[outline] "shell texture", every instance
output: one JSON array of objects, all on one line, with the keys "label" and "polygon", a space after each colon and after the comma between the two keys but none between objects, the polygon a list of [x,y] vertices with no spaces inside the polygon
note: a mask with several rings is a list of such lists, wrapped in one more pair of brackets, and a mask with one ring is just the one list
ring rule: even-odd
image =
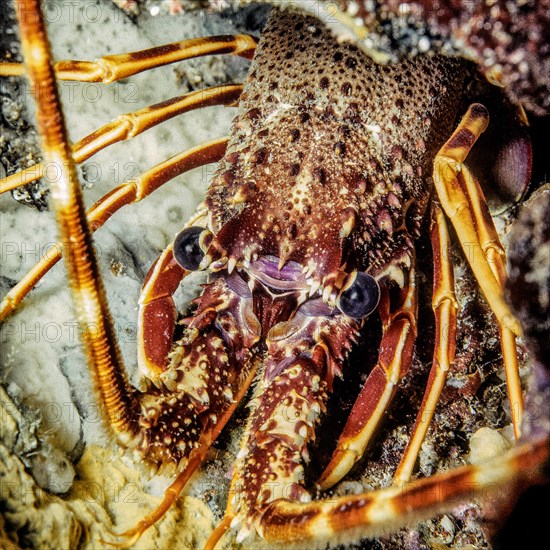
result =
[{"label": "shell texture", "polygon": [[[442,1],[438,0],[338,0],[322,1],[266,0],[266,3],[303,9],[323,19],[344,40],[351,40],[379,61],[387,62],[429,51],[446,53],[468,59],[476,63],[480,72],[503,87],[510,98],[537,116],[550,114],[550,5],[548,0],[483,0],[479,1],[463,0]],[[237,4],[250,3],[257,0],[235,0]]]},{"label": "shell texture", "polygon": [[431,160],[454,123],[465,72],[464,61],[437,56],[420,56],[395,65],[379,66],[353,45],[334,41],[329,30],[313,18],[305,18],[289,12],[273,19],[265,30],[241,100],[230,143],[207,197],[212,229],[216,236],[209,254],[216,260],[229,257],[239,262],[267,255],[300,263],[314,279],[323,284],[336,281],[339,267],[346,265],[348,269],[383,271],[395,258],[396,251],[406,246],[407,235],[416,236],[430,192]]}]

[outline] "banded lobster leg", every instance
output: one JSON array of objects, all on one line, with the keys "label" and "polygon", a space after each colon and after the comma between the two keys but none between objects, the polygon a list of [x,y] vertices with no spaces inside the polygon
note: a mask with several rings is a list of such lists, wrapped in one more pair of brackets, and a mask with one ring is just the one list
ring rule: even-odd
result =
[{"label": "banded lobster leg", "polygon": [[[35,90],[40,82],[40,93],[36,96],[38,121],[46,160],[60,166],[61,175],[50,181],[51,188],[75,305],[80,323],[89,366],[94,375],[98,395],[108,424],[121,444],[136,449],[147,460],[161,466],[171,466],[180,473],[167,491],[161,506],[127,535],[138,537],[164,513],[176,498],[235,409],[253,379],[258,361],[258,352],[253,348],[258,336],[238,329],[245,324],[232,309],[231,290],[214,285],[204,293],[206,306],[196,315],[187,335],[188,341],[199,340],[199,345],[190,347],[182,342],[171,365],[145,394],[130,385],[121,359],[92,244],[91,235],[66,133],[44,26],[38,0],[23,0],[16,5],[29,79]],[[130,184],[121,186],[100,200],[92,214],[98,226],[104,223],[120,206],[141,198],[166,181],[177,172],[172,159],[160,166],[161,177],[157,173],[144,181],[152,187],[138,188]],[[225,150],[226,140],[221,139],[183,158],[177,157],[180,165],[200,165],[220,157]],[[225,316],[235,325],[229,337],[213,324],[213,318]],[[238,358],[233,355],[233,339],[241,339],[239,348],[244,350]],[[174,409],[174,401],[182,406]]]},{"label": "banded lobster leg", "polygon": [[[371,438],[395,393],[397,384],[408,371],[411,365],[413,348],[417,333],[417,293],[414,265],[408,271],[408,280],[401,291],[398,305],[391,309],[389,291],[386,285],[382,293],[378,309],[382,318],[383,332],[378,361],[376,365],[369,375],[353,407],[329,464],[324,471],[317,483],[322,490],[326,490],[339,481],[362,456]],[[406,252],[407,256],[406,263],[411,263],[412,252]]]},{"label": "banded lobster leg", "polygon": [[401,484],[407,482],[410,478],[423,441],[427,432],[446,380],[448,372],[454,359],[456,344],[456,315],[458,306],[454,290],[454,278],[453,267],[449,256],[450,246],[450,241],[444,214],[438,205],[433,203],[432,210],[431,240],[433,249],[434,271],[432,306],[435,317],[436,331],[432,363],[425,393],[408,443],[402,458],[394,476],[394,484]]},{"label": "banded lobster leg", "polygon": [[[137,111],[120,115],[91,134],[74,143],[71,148],[74,161],[79,164],[87,160],[98,152],[115,143],[133,138],[145,131],[171,118],[192,110],[214,105],[232,105],[237,102],[242,90],[242,84],[230,84],[193,92],[145,108]],[[0,179],[0,194],[37,180],[44,176],[45,163],[42,162]]]},{"label": "banded lobster leg", "polygon": [[[442,211],[438,206],[433,205],[431,235],[434,258],[434,289],[432,303],[436,321],[436,336],[432,365],[425,394],[405,452],[395,474],[394,483],[408,482],[422,443],[427,432],[446,379],[447,373],[454,358],[456,335],[456,312],[458,306],[454,292],[454,276],[448,253],[450,245],[450,241]],[[319,480],[319,485],[325,490],[341,479],[349,470],[355,461],[361,458],[376,424],[369,430],[372,417],[365,413],[365,409],[359,400],[356,405],[358,413],[353,417],[353,412],[338,443],[338,447],[329,465]],[[400,377],[406,375],[411,359],[410,354],[401,358]],[[372,393],[368,378],[360,395]],[[342,438],[348,434],[352,434],[354,429],[360,435],[355,441],[348,435],[348,442]],[[344,445],[349,445],[349,449],[345,449]],[[356,452],[355,457],[350,451]]]},{"label": "banded lobster leg", "polygon": [[516,490],[544,479],[544,468],[549,458],[550,450],[546,438],[521,445],[481,465],[458,468],[400,486],[395,486],[364,494],[343,496],[325,501],[301,502],[280,499],[268,505],[261,515],[257,528],[261,536],[270,542],[285,543],[312,540],[318,544],[323,541],[345,540],[381,536],[395,528],[420,521],[477,496],[487,498],[500,488],[513,486]]},{"label": "banded lobster leg", "polygon": [[[232,54],[252,59],[258,41],[253,36],[236,34],[195,38],[163,45],[139,51],[105,56],[93,61],[59,60],[54,65],[55,78],[61,80],[70,80],[82,82],[95,82],[107,84],[138,74],[145,71],[188,59],[217,54]],[[21,76],[25,74],[25,64],[8,62],[2,62],[0,66],[0,76]],[[39,7],[36,11],[27,10],[23,16],[30,20],[39,17]]]},{"label": "banded lobster leg", "polygon": [[515,337],[521,333],[520,326],[504,300],[503,291],[505,280],[505,253],[493,223],[485,198],[477,180],[464,163],[468,153],[489,123],[489,115],[486,108],[480,104],[473,104],[469,108],[456,130],[437,155],[434,161],[434,183],[443,209],[453,224],[470,266],[498,322],[514,431],[517,439],[520,434],[520,428],[523,411],[523,400],[516,349]]},{"label": "banded lobster leg", "polygon": [[[228,138],[221,138],[189,149],[144,172],[137,179],[126,182],[118,186],[95,203],[87,213],[87,223],[92,233],[104,225],[109,218],[122,207],[142,200],[164,184],[179,175],[194,168],[218,161],[224,154]],[[63,246],[60,242],[55,244],[47,254],[4,296],[0,305],[0,321],[4,320],[9,314],[13,312],[44,275],[61,259]]]}]

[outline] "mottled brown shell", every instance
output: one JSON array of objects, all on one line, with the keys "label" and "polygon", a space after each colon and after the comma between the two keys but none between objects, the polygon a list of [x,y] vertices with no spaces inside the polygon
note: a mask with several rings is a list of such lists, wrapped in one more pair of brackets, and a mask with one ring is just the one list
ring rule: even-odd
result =
[{"label": "mottled brown shell", "polygon": [[448,135],[456,116],[457,103],[464,76],[464,61],[437,56],[421,56],[393,66],[379,66],[353,45],[329,38],[330,31],[313,18],[297,17],[288,12],[269,22],[256,53],[254,67],[246,83],[227,153],[219,168],[207,198],[213,232],[217,234],[210,251],[214,259],[233,258],[238,261],[254,259],[257,255],[270,255],[300,263],[320,282],[332,278],[344,263],[348,270],[384,269],[408,233],[415,236],[429,196],[433,155]]}]

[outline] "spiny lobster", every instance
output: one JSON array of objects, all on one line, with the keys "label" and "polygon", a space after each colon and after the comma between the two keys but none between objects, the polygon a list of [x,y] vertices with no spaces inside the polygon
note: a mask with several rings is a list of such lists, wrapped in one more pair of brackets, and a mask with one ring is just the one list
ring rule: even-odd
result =
[{"label": "spiny lobster", "polygon": [[[345,363],[364,319],[377,310],[384,328],[377,363],[365,381],[329,463],[316,485],[325,491],[345,476],[364,451],[410,364],[417,330],[416,242],[425,216],[430,216],[434,258],[435,353],[427,390],[409,444],[395,476],[396,484],[408,481],[453,356],[457,307],[446,223],[438,201],[452,221],[460,240],[479,247],[470,265],[499,323],[516,431],[519,435],[521,396],[515,349],[518,326],[502,297],[505,257],[479,185],[462,161],[488,124],[488,111],[480,104],[471,105],[455,130],[469,68],[463,60],[430,54],[407,59],[395,65],[379,66],[351,44],[338,42],[316,19],[275,9],[254,55],[254,63],[241,95],[231,138],[181,158],[178,170],[222,156],[204,203],[172,244],[167,247],[148,274],[141,297],[139,358],[147,386],[138,391],[127,382],[102,302],[98,275],[86,251],[90,244],[75,218],[68,190],[53,186],[54,202],[60,208],[63,239],[79,242],[64,247],[84,324],[90,360],[107,420],[120,442],[154,464],[172,465],[178,476],[158,509],[125,535],[135,540],[162,516],[178,495],[253,384],[251,410],[232,477],[231,494],[224,519],[208,543],[212,547],[227,528],[237,528],[237,542],[257,534],[273,542],[329,540],[337,534],[357,538],[382,531],[410,515],[417,517],[476,484],[481,488],[506,480],[522,461],[536,469],[547,452],[545,441],[524,445],[496,464],[460,470],[402,487],[314,502],[304,484],[304,465],[336,376],[345,376]],[[176,315],[172,296],[183,277],[200,268],[212,273],[179,340],[172,344]],[[29,76],[47,87],[48,72],[39,26],[20,2],[20,20]],[[123,203],[138,199],[163,183],[164,175],[151,177],[151,188],[115,190],[87,214],[97,228]],[[46,151],[59,160],[66,143],[61,130],[45,125],[58,111],[53,93],[38,100]],[[252,39],[225,39],[227,49],[249,57],[256,46]],[[89,69],[69,62],[56,69],[78,76]],[[128,65],[155,58],[153,54],[128,54]],[[231,103],[241,90],[225,90],[217,101]],[[6,311],[15,308],[14,292],[3,304]],[[181,48],[166,46],[159,56],[168,56]]]}]

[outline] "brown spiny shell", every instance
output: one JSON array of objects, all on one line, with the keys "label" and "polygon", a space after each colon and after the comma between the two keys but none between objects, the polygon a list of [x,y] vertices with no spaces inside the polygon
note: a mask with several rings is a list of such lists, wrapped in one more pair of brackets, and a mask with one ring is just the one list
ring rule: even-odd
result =
[{"label": "brown spiny shell", "polygon": [[353,45],[327,38],[329,31],[313,18],[299,18],[288,12],[267,25],[255,58],[254,67],[246,83],[228,150],[207,196],[212,228],[216,236],[210,252],[214,258],[231,257],[239,261],[266,254],[301,263],[320,281],[334,274],[345,263],[349,269],[382,269],[402,245],[406,233],[415,235],[429,195],[433,156],[448,135],[456,117],[457,101],[463,85],[464,61],[437,56],[420,56],[394,66],[379,66]]}]

